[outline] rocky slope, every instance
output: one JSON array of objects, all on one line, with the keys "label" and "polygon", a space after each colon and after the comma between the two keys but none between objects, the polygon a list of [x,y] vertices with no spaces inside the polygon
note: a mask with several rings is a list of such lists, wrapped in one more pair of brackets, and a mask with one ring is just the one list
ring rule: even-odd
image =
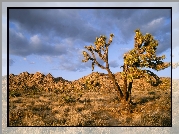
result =
[{"label": "rocky slope", "polygon": [[[87,76],[85,76],[79,79],[74,81],[70,81],[66,80],[61,77],[54,78],[50,73],[46,75],[43,74],[39,72],[37,72],[34,74],[30,74],[27,72],[23,72],[18,75],[10,74],[9,77],[9,89],[12,90],[21,90],[36,89],[48,91],[54,90],[71,89],[84,89],[89,88],[87,89],[102,88],[100,89],[112,88],[112,81],[110,80],[109,79],[107,74],[106,74],[95,72]],[[116,73],[116,79],[117,79],[120,84],[121,82],[121,78],[120,73]]]},{"label": "rocky slope", "polygon": [[[9,77],[9,89],[10,91],[14,90],[22,90],[37,89],[41,91],[43,90],[47,91],[58,90],[71,90],[69,91],[76,90],[82,90],[86,89],[91,90],[105,90],[107,91],[113,89],[113,83],[109,78],[107,74],[95,72],[92,73],[79,79],[74,81],[70,81],[66,80],[61,77],[54,78],[50,73],[46,75],[43,74],[39,72],[37,72],[34,74],[30,74],[27,72],[23,72],[18,75],[10,74]],[[134,88],[139,89],[137,90],[143,89],[143,90],[151,84],[147,83],[146,83],[144,79],[140,78],[142,79],[135,79],[133,83],[135,86]],[[121,88],[123,87],[123,81],[122,81],[120,72],[119,72],[115,74],[116,79]],[[165,79],[171,79],[169,78],[162,78],[161,76],[161,79],[165,81]],[[144,83],[144,81],[145,82],[145,86]]]},{"label": "rocky slope", "polygon": [[38,88],[40,90],[51,90],[57,88],[57,89],[63,85],[64,84],[70,85],[68,84],[72,82],[70,82],[66,80],[61,77],[55,78],[49,73],[50,74],[45,75],[39,72],[37,72],[34,74],[30,74],[27,72],[23,72],[18,75],[10,74],[9,77],[9,89],[12,90],[21,90],[36,89]]}]

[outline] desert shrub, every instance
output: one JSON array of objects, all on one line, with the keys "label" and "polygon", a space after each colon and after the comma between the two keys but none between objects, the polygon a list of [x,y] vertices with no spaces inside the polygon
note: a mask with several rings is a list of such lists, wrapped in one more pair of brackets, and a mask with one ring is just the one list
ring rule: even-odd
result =
[{"label": "desert shrub", "polygon": [[21,92],[17,90],[13,90],[9,92],[9,96],[12,97],[20,97],[21,96]]},{"label": "desert shrub", "polygon": [[70,95],[66,95],[62,97],[65,103],[71,103],[76,102],[76,99]]},{"label": "desert shrub", "polygon": [[41,90],[37,88],[35,88],[27,90],[27,93],[30,95],[36,95],[42,92],[41,91]]},{"label": "desert shrub", "polygon": [[149,91],[148,94],[151,95],[155,95],[155,92],[153,91]]}]

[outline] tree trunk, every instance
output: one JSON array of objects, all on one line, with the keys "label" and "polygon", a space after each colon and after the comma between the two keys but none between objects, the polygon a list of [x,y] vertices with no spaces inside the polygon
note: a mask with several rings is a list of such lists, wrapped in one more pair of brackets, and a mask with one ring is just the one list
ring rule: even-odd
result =
[{"label": "tree trunk", "polygon": [[131,93],[133,81],[131,82],[129,82],[129,86],[128,87],[127,76],[127,72],[128,68],[127,65],[124,64],[123,68],[123,72],[125,72],[125,76],[123,82],[124,80],[124,88],[123,86],[124,91],[123,89],[124,94],[124,98],[126,102],[130,103],[131,101]]},{"label": "tree trunk", "polygon": [[128,97],[127,84],[127,77],[125,75],[124,79],[124,83],[123,90],[124,94],[124,98],[127,102]]},{"label": "tree trunk", "polygon": [[131,82],[129,82],[128,91],[128,96],[127,101],[131,102],[131,93],[133,81]]},{"label": "tree trunk", "polygon": [[124,97],[124,94],[123,94],[121,89],[116,80],[114,74],[111,74],[113,73],[109,70],[111,69],[107,69],[109,76],[113,82],[114,85],[116,90],[117,90],[121,99]]},{"label": "tree trunk", "polygon": [[124,79],[123,80],[124,84],[123,89],[125,102],[126,100],[127,102],[129,95],[127,88],[127,65],[124,64],[123,69],[124,74],[125,73]]},{"label": "tree trunk", "polygon": [[118,92],[121,100],[124,96],[122,90],[121,91],[120,87],[117,82],[114,75],[110,70],[109,68],[108,57],[108,45],[106,48],[105,54],[106,52],[106,69],[108,72],[109,77],[110,77],[113,82],[115,88]]}]

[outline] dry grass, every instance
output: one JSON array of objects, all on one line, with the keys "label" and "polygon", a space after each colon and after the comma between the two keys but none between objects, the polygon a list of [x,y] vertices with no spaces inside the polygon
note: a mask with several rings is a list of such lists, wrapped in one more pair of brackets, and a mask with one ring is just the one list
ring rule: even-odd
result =
[{"label": "dry grass", "polygon": [[31,90],[9,90],[9,126],[171,126],[171,89],[170,78],[162,78],[162,84],[157,87],[153,87],[146,83],[141,80],[135,80],[133,85],[132,96],[132,100],[135,104],[131,105],[126,111],[123,107],[120,102],[118,98],[117,93],[113,88],[108,88],[104,89],[98,88],[94,89],[94,88],[87,89],[87,88],[75,90],[67,89],[62,90],[58,89],[47,92],[42,90],[35,89]]}]

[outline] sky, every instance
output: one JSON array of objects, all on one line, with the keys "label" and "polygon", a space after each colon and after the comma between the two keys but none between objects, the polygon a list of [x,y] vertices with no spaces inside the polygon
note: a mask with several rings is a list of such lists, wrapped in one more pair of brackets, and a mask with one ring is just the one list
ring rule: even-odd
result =
[{"label": "sky", "polygon": [[[157,56],[165,55],[166,57],[165,62],[171,62],[171,9],[10,9],[9,12],[9,74],[19,74],[26,71],[30,73],[36,73],[37,71],[46,74],[50,73],[55,77],[62,77],[68,80],[76,80],[91,73],[92,73],[91,62],[82,63],[83,57],[82,51],[86,50],[83,46],[94,45],[95,38],[104,35],[108,38],[112,32],[115,36],[109,48],[109,63],[111,71],[115,73],[123,70],[119,67],[123,65],[123,54],[133,48],[134,44],[135,29],[140,29],[143,34],[150,33],[159,41],[159,45],[157,49]],[[158,76],[165,77],[171,77],[171,67],[158,72],[154,71]],[[95,66],[94,71],[95,72],[107,73],[107,71]],[[99,62],[103,65],[103,61]]]}]

